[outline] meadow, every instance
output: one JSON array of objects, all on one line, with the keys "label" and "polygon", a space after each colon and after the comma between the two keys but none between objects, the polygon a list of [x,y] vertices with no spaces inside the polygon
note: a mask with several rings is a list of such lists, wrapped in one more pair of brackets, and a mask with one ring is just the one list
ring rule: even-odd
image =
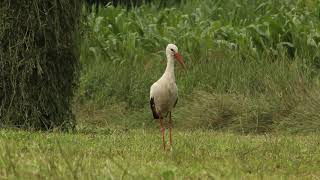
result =
[{"label": "meadow", "polygon": [[[315,0],[285,0],[281,1],[269,0],[187,0],[180,3],[169,1],[165,7],[160,7],[157,2],[130,9],[125,7],[108,5],[99,9],[99,13],[86,14],[82,21],[83,29],[79,38],[81,67],[80,84],[73,102],[73,108],[77,122],[76,132],[37,132],[14,130],[0,130],[0,179],[7,179],[169,179],[317,179],[320,175],[319,137],[320,121],[320,83],[319,79],[320,65],[320,2]],[[163,73],[166,63],[164,50],[168,43],[175,43],[185,60],[188,71],[181,71],[181,67],[176,66],[176,78],[179,89],[179,102],[173,113],[174,130],[174,146],[168,151],[162,151],[159,124],[152,117],[149,107],[149,88]]]},{"label": "meadow", "polygon": [[138,179],[317,179],[320,175],[319,167],[320,163],[319,148],[320,139],[319,135],[300,136],[294,135],[287,136],[283,135],[243,135],[200,130],[192,131],[181,131],[175,132],[174,146],[171,151],[163,151],[159,135],[153,131],[145,129],[126,130],[116,129],[108,129],[90,130],[86,129],[73,134],[49,133],[41,133],[7,130],[0,130],[0,179],[7,179]]}]

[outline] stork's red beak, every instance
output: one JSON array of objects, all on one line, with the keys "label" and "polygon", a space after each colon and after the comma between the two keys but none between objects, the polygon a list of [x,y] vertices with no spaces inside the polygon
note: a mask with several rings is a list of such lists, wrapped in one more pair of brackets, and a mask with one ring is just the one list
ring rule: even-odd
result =
[{"label": "stork's red beak", "polygon": [[182,56],[181,56],[178,52],[174,54],[175,59],[182,65],[185,70],[186,68],[186,67],[183,60]]}]

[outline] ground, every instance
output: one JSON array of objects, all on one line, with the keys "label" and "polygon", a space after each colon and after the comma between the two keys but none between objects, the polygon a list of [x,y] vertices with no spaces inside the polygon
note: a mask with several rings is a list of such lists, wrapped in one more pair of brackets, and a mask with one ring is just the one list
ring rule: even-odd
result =
[{"label": "ground", "polygon": [[35,179],[117,179],[139,179],[143,178],[170,179],[202,178],[207,179],[259,179],[263,178],[272,179],[315,179],[320,176],[320,151],[319,147],[320,139],[318,134],[300,136],[296,135],[245,135],[196,130],[180,131],[174,131],[174,144],[171,151],[162,151],[160,131],[156,130],[137,129],[133,130],[107,129],[83,129],[76,133],[48,133],[5,130],[0,130],[0,179],[9,179],[21,177]]}]

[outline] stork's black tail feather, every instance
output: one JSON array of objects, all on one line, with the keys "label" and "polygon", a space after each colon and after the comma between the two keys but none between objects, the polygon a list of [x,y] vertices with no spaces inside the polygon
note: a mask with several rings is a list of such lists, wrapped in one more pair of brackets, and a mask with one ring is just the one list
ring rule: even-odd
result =
[{"label": "stork's black tail feather", "polygon": [[156,111],[154,100],[153,96],[150,100],[150,105],[153,115],[154,119],[159,119],[159,116]]}]

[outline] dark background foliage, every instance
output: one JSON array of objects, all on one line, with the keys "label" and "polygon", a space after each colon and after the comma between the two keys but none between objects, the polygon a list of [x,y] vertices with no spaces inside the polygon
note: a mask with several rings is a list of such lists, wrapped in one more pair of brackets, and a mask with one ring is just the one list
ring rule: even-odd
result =
[{"label": "dark background foliage", "polygon": [[70,104],[72,99],[74,87],[76,86],[78,78],[79,56],[76,43],[76,31],[79,23],[81,8],[81,1],[75,0],[69,0],[65,1],[59,0],[50,1],[46,0],[20,0],[14,1],[8,0],[4,0],[0,2],[0,97],[1,101],[0,108],[0,127],[9,126],[36,129],[68,128],[74,126],[74,118],[71,111]]}]

